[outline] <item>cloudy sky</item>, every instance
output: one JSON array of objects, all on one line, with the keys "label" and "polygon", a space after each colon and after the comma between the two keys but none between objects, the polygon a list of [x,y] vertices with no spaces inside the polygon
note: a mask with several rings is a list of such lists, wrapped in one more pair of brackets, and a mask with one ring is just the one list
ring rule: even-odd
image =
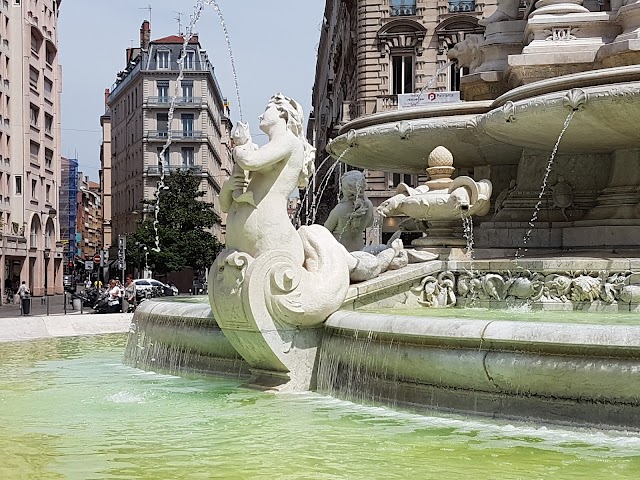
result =
[{"label": "cloudy sky", "polygon": [[[125,67],[125,48],[139,45],[139,29],[143,20],[150,19],[152,40],[178,33],[178,16],[184,29],[194,9],[195,0],[64,0],[61,6],[58,26],[60,60],[63,70],[62,119],[62,156],[79,159],[80,170],[97,181],[101,137],[99,118],[104,112],[104,89],[112,87],[116,73]],[[257,119],[271,95],[279,91],[300,101],[308,116],[315,69],[316,53],[325,0],[218,0],[218,4],[226,22],[235,60],[244,120],[249,121],[254,135],[259,133]],[[233,75],[225,38],[219,19],[213,8],[207,7],[195,29],[215,68],[216,75],[224,94],[231,102],[233,122],[239,119]]]}]

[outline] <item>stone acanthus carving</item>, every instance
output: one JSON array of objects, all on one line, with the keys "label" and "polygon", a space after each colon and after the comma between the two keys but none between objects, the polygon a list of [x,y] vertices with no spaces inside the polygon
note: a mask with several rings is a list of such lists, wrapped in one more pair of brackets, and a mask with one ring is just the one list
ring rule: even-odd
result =
[{"label": "stone acanthus carving", "polygon": [[481,49],[481,47],[483,40],[483,35],[479,34],[468,34],[463,40],[452,47],[447,54],[448,58],[457,61],[459,67],[465,67],[469,68],[469,73],[474,73],[479,66],[484,62],[484,55]]},{"label": "stone acanthus carving", "polygon": [[544,39],[547,41],[565,41],[576,40],[577,38],[574,34],[578,32],[579,29],[567,26],[568,27],[554,27],[550,30],[544,30],[544,33],[548,36]]}]

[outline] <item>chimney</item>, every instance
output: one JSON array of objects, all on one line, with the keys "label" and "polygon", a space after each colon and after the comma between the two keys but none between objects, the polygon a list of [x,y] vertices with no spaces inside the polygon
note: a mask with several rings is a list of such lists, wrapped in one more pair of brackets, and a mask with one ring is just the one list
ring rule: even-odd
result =
[{"label": "chimney", "polygon": [[147,19],[142,24],[140,30],[140,49],[147,51],[149,48],[150,40],[151,36],[150,23]]}]

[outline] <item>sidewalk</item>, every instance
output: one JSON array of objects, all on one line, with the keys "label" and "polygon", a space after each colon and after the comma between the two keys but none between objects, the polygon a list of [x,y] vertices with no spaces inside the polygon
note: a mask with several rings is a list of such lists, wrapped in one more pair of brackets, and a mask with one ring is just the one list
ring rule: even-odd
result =
[{"label": "sidewalk", "polygon": [[[48,315],[60,314],[64,314],[64,295],[51,295],[53,296],[37,297],[32,297],[32,307],[31,316],[38,316],[47,315],[47,301],[49,305]],[[7,303],[0,305],[0,318],[20,317],[20,304]],[[70,303],[67,303],[67,314],[75,313],[74,312]],[[84,308],[83,313],[91,313],[94,311],[90,308]],[[67,293],[67,302],[70,302],[71,295]]]},{"label": "sidewalk", "polygon": [[93,335],[115,333],[128,333],[134,313],[94,314],[82,314],[78,312],[66,315],[19,316],[19,306],[16,305],[18,314],[10,317],[0,318],[0,343],[7,342],[29,340],[41,338],[64,337]]}]

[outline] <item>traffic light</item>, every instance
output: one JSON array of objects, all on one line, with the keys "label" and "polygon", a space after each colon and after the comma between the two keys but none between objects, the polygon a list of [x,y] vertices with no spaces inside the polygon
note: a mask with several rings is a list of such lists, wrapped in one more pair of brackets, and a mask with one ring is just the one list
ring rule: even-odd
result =
[{"label": "traffic light", "polygon": [[75,267],[74,263],[71,259],[68,263],[68,267],[70,272],[72,272],[74,271],[74,267]]}]

